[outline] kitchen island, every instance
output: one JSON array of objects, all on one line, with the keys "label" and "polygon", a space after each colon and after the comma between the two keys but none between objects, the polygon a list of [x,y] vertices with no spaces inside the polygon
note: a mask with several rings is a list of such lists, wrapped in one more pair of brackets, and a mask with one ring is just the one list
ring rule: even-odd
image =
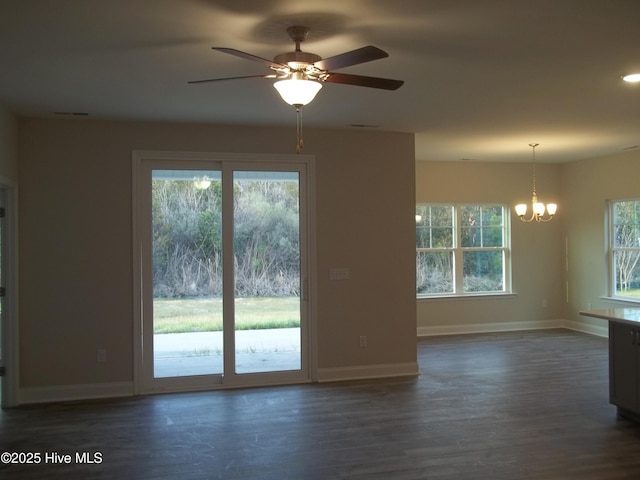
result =
[{"label": "kitchen island", "polygon": [[609,321],[609,394],[610,402],[617,407],[618,415],[640,422],[640,308],[614,308],[610,309],[580,311],[581,315],[589,317],[603,319]]}]

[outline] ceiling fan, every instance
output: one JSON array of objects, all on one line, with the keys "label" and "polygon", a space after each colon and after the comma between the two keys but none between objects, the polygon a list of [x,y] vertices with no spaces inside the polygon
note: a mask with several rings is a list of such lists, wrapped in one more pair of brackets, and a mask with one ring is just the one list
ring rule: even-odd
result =
[{"label": "ceiling fan", "polygon": [[300,108],[311,102],[324,83],[335,83],[389,90],[396,90],[403,85],[405,81],[384,78],[338,73],[332,71],[339,69],[388,57],[386,52],[374,46],[367,46],[324,59],[316,54],[302,51],[300,45],[306,40],[310,29],[305,26],[292,26],[286,29],[290,37],[295,43],[295,51],[278,54],[271,60],[231,48],[211,47],[215,50],[241,58],[260,63],[270,68],[274,72],[269,74],[207,79],[187,82],[193,84],[250,78],[258,78],[277,79],[274,85],[285,102],[295,106],[298,113],[298,154],[302,146],[302,141],[300,137]]},{"label": "ceiling fan", "polygon": [[286,80],[309,80],[313,81],[344,84],[389,90],[395,90],[401,87],[405,82],[399,80],[340,73],[331,71],[388,57],[387,53],[375,46],[367,46],[324,59],[313,53],[301,51],[300,46],[306,39],[309,33],[309,28],[304,26],[292,26],[287,29],[288,34],[295,43],[295,51],[280,54],[270,60],[231,48],[211,47],[215,50],[241,58],[257,62],[269,67],[274,73],[263,75],[256,75],[198,80],[187,82],[192,84],[249,78],[264,78]]}]

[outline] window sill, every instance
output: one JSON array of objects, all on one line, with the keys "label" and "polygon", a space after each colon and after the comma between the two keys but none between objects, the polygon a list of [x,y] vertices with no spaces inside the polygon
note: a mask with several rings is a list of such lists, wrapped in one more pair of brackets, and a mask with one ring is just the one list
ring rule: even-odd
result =
[{"label": "window sill", "polygon": [[515,298],[518,294],[506,292],[504,293],[492,293],[474,294],[456,295],[452,294],[444,295],[422,296],[417,297],[417,302],[434,301],[449,301],[472,300],[486,300],[510,298]]},{"label": "window sill", "polygon": [[618,303],[639,306],[640,304],[640,298],[636,300],[630,298],[616,297],[604,296],[600,298],[605,302]]}]

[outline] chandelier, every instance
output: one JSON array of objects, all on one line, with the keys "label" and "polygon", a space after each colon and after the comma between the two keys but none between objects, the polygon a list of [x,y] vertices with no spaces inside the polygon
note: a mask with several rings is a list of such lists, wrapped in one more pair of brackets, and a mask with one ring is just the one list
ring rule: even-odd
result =
[{"label": "chandelier", "polygon": [[522,222],[530,222],[535,220],[537,222],[546,222],[551,220],[557,211],[557,204],[553,203],[545,204],[538,201],[536,190],[535,161],[535,148],[540,144],[532,143],[528,145],[532,147],[533,157],[533,190],[531,203],[532,207],[531,217],[525,218],[527,210],[527,205],[523,203],[516,205],[515,208],[516,213]]}]

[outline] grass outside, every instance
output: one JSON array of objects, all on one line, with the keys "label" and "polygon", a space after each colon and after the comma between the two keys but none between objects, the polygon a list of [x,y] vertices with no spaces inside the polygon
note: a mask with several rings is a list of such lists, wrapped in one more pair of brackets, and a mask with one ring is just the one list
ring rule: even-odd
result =
[{"label": "grass outside", "polygon": [[617,294],[622,296],[633,297],[635,298],[640,297],[640,289],[632,289],[634,290],[628,289],[630,290],[618,290]]},{"label": "grass outside", "polygon": [[[217,331],[222,331],[222,298],[191,298],[189,299],[154,299],[154,334]],[[255,297],[251,298],[237,298],[235,304],[236,330],[270,329],[275,328],[294,328],[300,326],[300,302],[299,297]]]}]

